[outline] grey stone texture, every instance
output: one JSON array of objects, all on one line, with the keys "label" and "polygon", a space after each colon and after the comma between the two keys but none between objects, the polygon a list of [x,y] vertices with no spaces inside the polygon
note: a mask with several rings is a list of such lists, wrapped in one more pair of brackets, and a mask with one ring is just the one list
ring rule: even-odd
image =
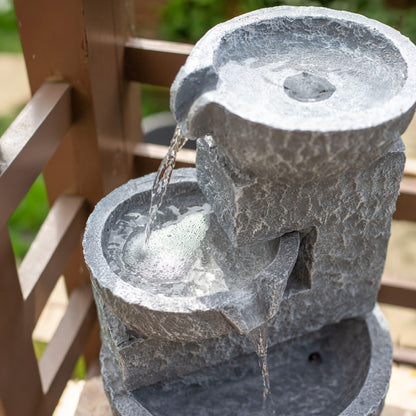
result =
[{"label": "grey stone texture", "polygon": [[394,210],[405,159],[403,152],[393,150],[366,169],[357,171],[311,184],[291,185],[279,185],[257,179],[250,181],[237,180],[225,163],[216,156],[216,148],[212,141],[200,139],[198,151],[198,164],[199,182],[215,212],[222,213],[218,220],[229,236],[235,237],[239,244],[246,244],[257,238],[274,238],[296,229],[307,242],[307,246],[301,246],[297,265],[302,269],[291,278],[298,279],[298,292],[284,298],[275,317],[278,330],[277,338],[283,339],[319,328],[326,323],[339,321],[344,318],[363,315],[371,310],[375,303],[385,259],[390,230],[391,217]]},{"label": "grey stone texture", "polygon": [[[263,324],[267,326],[271,383],[277,414],[292,415],[309,414],[355,416],[379,416],[386,395],[392,359],[392,347],[385,321],[375,304],[385,258],[391,223],[405,159],[400,137],[413,115],[416,97],[416,47],[396,31],[370,19],[349,13],[317,8],[279,7],[255,11],[215,27],[199,41],[172,86],[171,106],[178,123],[189,139],[198,139],[197,168],[174,171],[160,220],[170,232],[157,234],[163,243],[152,242],[143,252],[140,239],[149,204],[154,174],[128,182],[100,201],[88,221],[84,239],[84,253],[90,272],[102,330],[103,345],[101,359],[105,388],[115,415],[256,415],[261,413],[261,379],[253,347],[244,334]],[[175,284],[164,281],[165,269],[148,254],[165,259],[160,247],[178,254],[181,261],[169,269]],[[187,218],[190,235],[175,224]],[[208,273],[213,284],[203,285]],[[203,264],[202,272],[191,267]]]},{"label": "grey stone texture", "polygon": [[[277,413],[288,416],[308,414],[354,416],[380,416],[390,376],[392,353],[392,348],[385,320],[377,307],[372,312],[363,317],[342,321],[302,337],[298,337],[270,348],[269,355],[272,392]],[[234,360],[225,360],[219,364],[213,363],[209,368],[184,374],[165,383],[155,383],[132,391],[123,386],[120,367],[113,352],[109,350],[105,336],[101,356],[104,386],[115,415],[159,416],[206,415],[261,415],[261,383],[256,354],[239,354]],[[142,367],[146,372],[137,375],[147,382],[146,368]]]},{"label": "grey stone texture", "polygon": [[[138,225],[147,211],[155,173],[145,177],[133,180],[115,190],[98,204],[89,219],[84,237],[84,252],[91,275],[93,287],[96,294],[128,328],[146,336],[175,340],[194,340],[210,338],[229,333],[234,329],[246,333],[272,318],[276,313],[284,297],[288,281],[297,260],[300,238],[297,232],[290,233],[272,241],[261,242],[239,250],[234,248],[218,225],[213,213],[207,220],[210,225],[202,242],[207,245],[215,264],[223,264],[224,273],[238,271],[232,280],[225,275],[220,288],[212,293],[199,295],[172,295],[160,285],[153,288],[142,284],[143,275],[131,270],[130,263],[126,265],[126,247],[135,236],[136,229],[144,224]],[[171,205],[184,208],[188,205],[202,206],[207,203],[198,186],[195,169],[179,169],[173,173],[167,197]],[[252,262],[258,262],[257,272],[249,273],[253,268]],[[139,257],[144,254],[139,251],[131,253]]]}]

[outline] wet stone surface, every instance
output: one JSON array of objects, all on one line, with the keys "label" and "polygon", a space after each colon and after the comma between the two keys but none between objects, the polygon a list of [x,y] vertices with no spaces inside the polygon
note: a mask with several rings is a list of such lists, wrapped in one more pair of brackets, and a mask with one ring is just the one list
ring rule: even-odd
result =
[{"label": "wet stone surface", "polygon": [[[308,337],[276,346],[269,350],[269,368],[272,399],[276,415],[295,416],[303,415],[332,416],[341,412],[357,394],[362,385],[369,365],[368,344],[369,340],[364,321],[352,322],[346,321],[341,324],[332,326]],[[220,415],[265,416],[262,412],[262,383],[256,354],[239,357],[230,362],[189,375],[178,380],[138,390],[133,393],[134,397],[155,416],[174,416],[193,415],[216,416]],[[319,351],[320,361],[309,359],[310,355]],[[353,341],[358,338],[362,341],[359,345]],[[302,391],[302,400],[298,399]]]},{"label": "wet stone surface", "polygon": [[[232,246],[202,194],[197,188],[189,195],[184,195],[178,186],[173,185],[169,199],[160,211],[149,241],[145,245],[145,227],[148,219],[147,204],[143,204],[140,196],[124,203],[120,211],[115,211],[106,226],[103,249],[110,268],[117,276],[135,287],[140,288],[148,293],[161,294],[166,296],[189,297],[203,296],[226,290],[231,290],[245,287],[252,281],[253,277],[273,260],[277,252],[278,240],[268,241],[237,249]],[[117,219],[113,223],[114,215]]]},{"label": "wet stone surface", "polygon": [[380,395],[385,389],[383,380],[389,379],[390,370],[388,365],[392,351],[381,314],[376,310],[363,319],[358,318],[327,326],[318,331],[273,347],[269,351],[269,363],[273,404],[272,413],[261,414],[262,400],[262,383],[255,353],[241,354],[232,359],[223,359],[222,363],[208,367],[202,370],[127,392],[121,384],[121,373],[113,354],[109,354],[106,337],[101,355],[103,380],[115,415],[126,415],[180,416],[187,414],[198,416],[270,415],[270,414],[295,416],[302,414],[326,416],[340,415],[345,416],[376,416],[380,414],[383,403]]},{"label": "wet stone surface", "polygon": [[302,73],[287,77],[283,84],[285,93],[290,97],[298,101],[305,102],[313,102],[325,100],[332,96],[336,89],[337,88],[326,79],[303,71]]}]

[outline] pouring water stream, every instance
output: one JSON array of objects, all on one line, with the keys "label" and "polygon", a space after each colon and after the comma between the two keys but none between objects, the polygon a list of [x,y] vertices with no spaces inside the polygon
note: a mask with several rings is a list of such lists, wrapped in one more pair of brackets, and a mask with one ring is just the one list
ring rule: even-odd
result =
[{"label": "pouring water stream", "polygon": [[[155,180],[152,187],[150,208],[146,225],[144,243],[146,248],[154,226],[158,211],[163,203],[176,161],[177,154],[184,146],[188,140],[183,134],[181,128],[177,125],[167,153],[159,166]],[[247,334],[247,336],[253,346],[258,358],[263,380],[263,401],[261,413],[262,416],[276,416],[270,388],[270,382],[267,357],[268,358],[267,322],[266,323]]]},{"label": "pouring water stream", "polygon": [[175,168],[177,154],[187,142],[187,138],[182,133],[181,129],[178,125],[170,142],[170,146],[166,155],[160,165],[152,188],[150,208],[149,210],[148,219],[145,230],[145,245],[147,245],[157,216],[157,212],[161,206],[169,184],[174,166]]}]

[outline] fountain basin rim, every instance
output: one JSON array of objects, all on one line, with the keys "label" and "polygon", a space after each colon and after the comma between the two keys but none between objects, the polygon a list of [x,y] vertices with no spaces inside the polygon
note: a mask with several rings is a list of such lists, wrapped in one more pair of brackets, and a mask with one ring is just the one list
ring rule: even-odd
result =
[{"label": "fountain basin rim", "polygon": [[[216,72],[214,58],[224,36],[231,32],[262,21],[267,21],[280,18],[301,18],[310,17],[335,19],[341,23],[360,25],[369,32],[373,31],[390,41],[400,54],[407,67],[407,76],[399,92],[381,105],[354,112],[336,112],[332,115],[312,118],[293,117],[287,116],[265,123],[247,114],[241,115],[234,110],[226,109],[232,113],[249,121],[288,131],[306,131],[326,133],[353,130],[364,130],[377,126],[386,125],[410,112],[415,105],[416,87],[416,47],[408,38],[402,35],[396,30],[386,25],[369,18],[353,13],[316,7],[304,7],[281,6],[261,9],[235,18],[214,27],[197,43],[175,80],[171,89],[171,107],[176,114],[176,96],[183,80],[191,73],[209,68]],[[194,101],[196,107],[202,105],[196,102],[200,99],[206,103],[214,88],[210,88]],[[192,126],[186,126],[183,119],[176,120],[192,135]]]},{"label": "fountain basin rim", "polygon": [[[366,379],[359,393],[354,400],[339,416],[354,416],[360,414],[361,403],[365,403],[373,395],[375,390],[380,399],[377,409],[380,413],[384,405],[384,399],[387,394],[391,373],[393,357],[393,346],[387,321],[382,312],[378,304],[376,304],[372,312],[368,313],[365,318],[367,325],[371,342],[371,356],[370,365]],[[384,385],[376,382],[378,379],[384,379],[388,381]],[[373,414],[376,415],[376,408],[372,408]]]},{"label": "fountain basin rim", "polygon": [[[362,317],[367,327],[370,343],[370,360],[367,375],[358,394],[353,400],[338,416],[355,416],[360,415],[373,416],[380,415],[382,409],[384,404],[384,399],[387,393],[391,371],[391,367],[393,355],[393,350],[387,322],[378,305],[375,305],[373,311]],[[126,391],[121,381],[121,377],[117,377],[118,372],[120,371],[110,354],[107,346],[104,345],[100,355],[104,386],[111,403],[113,411],[117,416],[125,416],[135,414],[146,415],[150,416],[153,414],[134,398],[132,394]]]},{"label": "fountain basin rim", "polygon": [[[140,303],[140,307],[155,311],[164,312],[170,311],[177,313],[188,313],[192,311],[208,311],[209,307],[201,302],[195,303],[196,297],[182,298],[168,297],[162,294],[148,296],[145,290],[134,286],[125,281],[111,270],[102,250],[102,234],[109,216],[124,202],[138,193],[151,190],[156,173],[151,173],[140,178],[140,184],[137,183],[137,179],[133,179],[122,185],[111,192],[105,197],[99,201],[88,219],[83,240],[84,257],[92,277],[100,289],[109,291],[123,302],[134,304]],[[194,176],[191,167],[173,171],[170,186],[180,182],[184,183]],[[165,307],[168,302],[169,308]]]}]

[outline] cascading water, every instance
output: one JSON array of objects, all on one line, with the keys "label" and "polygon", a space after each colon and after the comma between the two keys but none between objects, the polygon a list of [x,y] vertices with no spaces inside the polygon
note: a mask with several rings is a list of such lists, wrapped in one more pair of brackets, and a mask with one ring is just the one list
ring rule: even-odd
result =
[{"label": "cascading water", "polygon": [[[209,226],[207,220],[210,209],[202,207],[196,210],[193,215],[189,213],[182,216],[182,221],[177,219],[172,224],[166,220],[154,243],[150,243],[158,211],[161,207],[168,188],[173,170],[175,166],[177,154],[187,142],[187,138],[183,135],[181,129],[177,125],[167,153],[160,165],[151,192],[151,201],[144,233],[141,227],[135,229],[134,236],[124,247],[124,256],[127,264],[133,265],[134,272],[141,275],[144,282],[143,276],[158,276],[158,281],[148,283],[157,289],[170,287],[169,294],[176,294],[189,295],[189,290],[195,289],[199,295],[217,292],[227,287],[226,283],[223,278],[224,272],[210,256],[209,249],[210,244],[200,245]],[[270,388],[270,380],[268,366],[268,356],[267,323],[246,334],[252,344],[257,355],[262,376],[263,388],[263,395],[262,416],[272,416],[276,414]],[[175,248],[181,236],[183,241],[184,233],[189,235],[195,250],[190,249],[175,255]],[[195,226],[190,225],[184,226],[184,222],[189,223],[194,217],[199,224],[203,224],[204,230],[198,234],[199,238],[193,233]],[[233,267],[228,267],[228,275],[232,269],[240,270],[241,264],[233,262]],[[187,278],[183,279],[185,264],[193,264],[186,270]],[[199,267],[195,262],[210,257],[209,265],[206,259]],[[243,274],[252,276],[246,264]],[[173,230],[179,223],[179,234]],[[236,279],[242,278],[240,273],[236,273]],[[173,212],[179,209],[172,207]],[[177,280],[173,278],[179,276]]]},{"label": "cascading water", "polygon": [[247,335],[250,341],[253,346],[258,357],[260,370],[261,370],[263,386],[263,397],[262,410],[263,416],[277,416],[276,404],[273,398],[270,387],[270,378],[268,362],[268,350],[267,327],[267,321],[266,323],[252,331]]},{"label": "cascading water", "polygon": [[152,188],[151,199],[147,224],[146,225],[144,242],[147,244],[149,240],[157,214],[157,212],[161,206],[169,184],[173,169],[175,168],[177,154],[187,142],[187,138],[182,133],[181,128],[177,126],[171,141],[167,154],[161,163],[157,172],[157,175]]}]

